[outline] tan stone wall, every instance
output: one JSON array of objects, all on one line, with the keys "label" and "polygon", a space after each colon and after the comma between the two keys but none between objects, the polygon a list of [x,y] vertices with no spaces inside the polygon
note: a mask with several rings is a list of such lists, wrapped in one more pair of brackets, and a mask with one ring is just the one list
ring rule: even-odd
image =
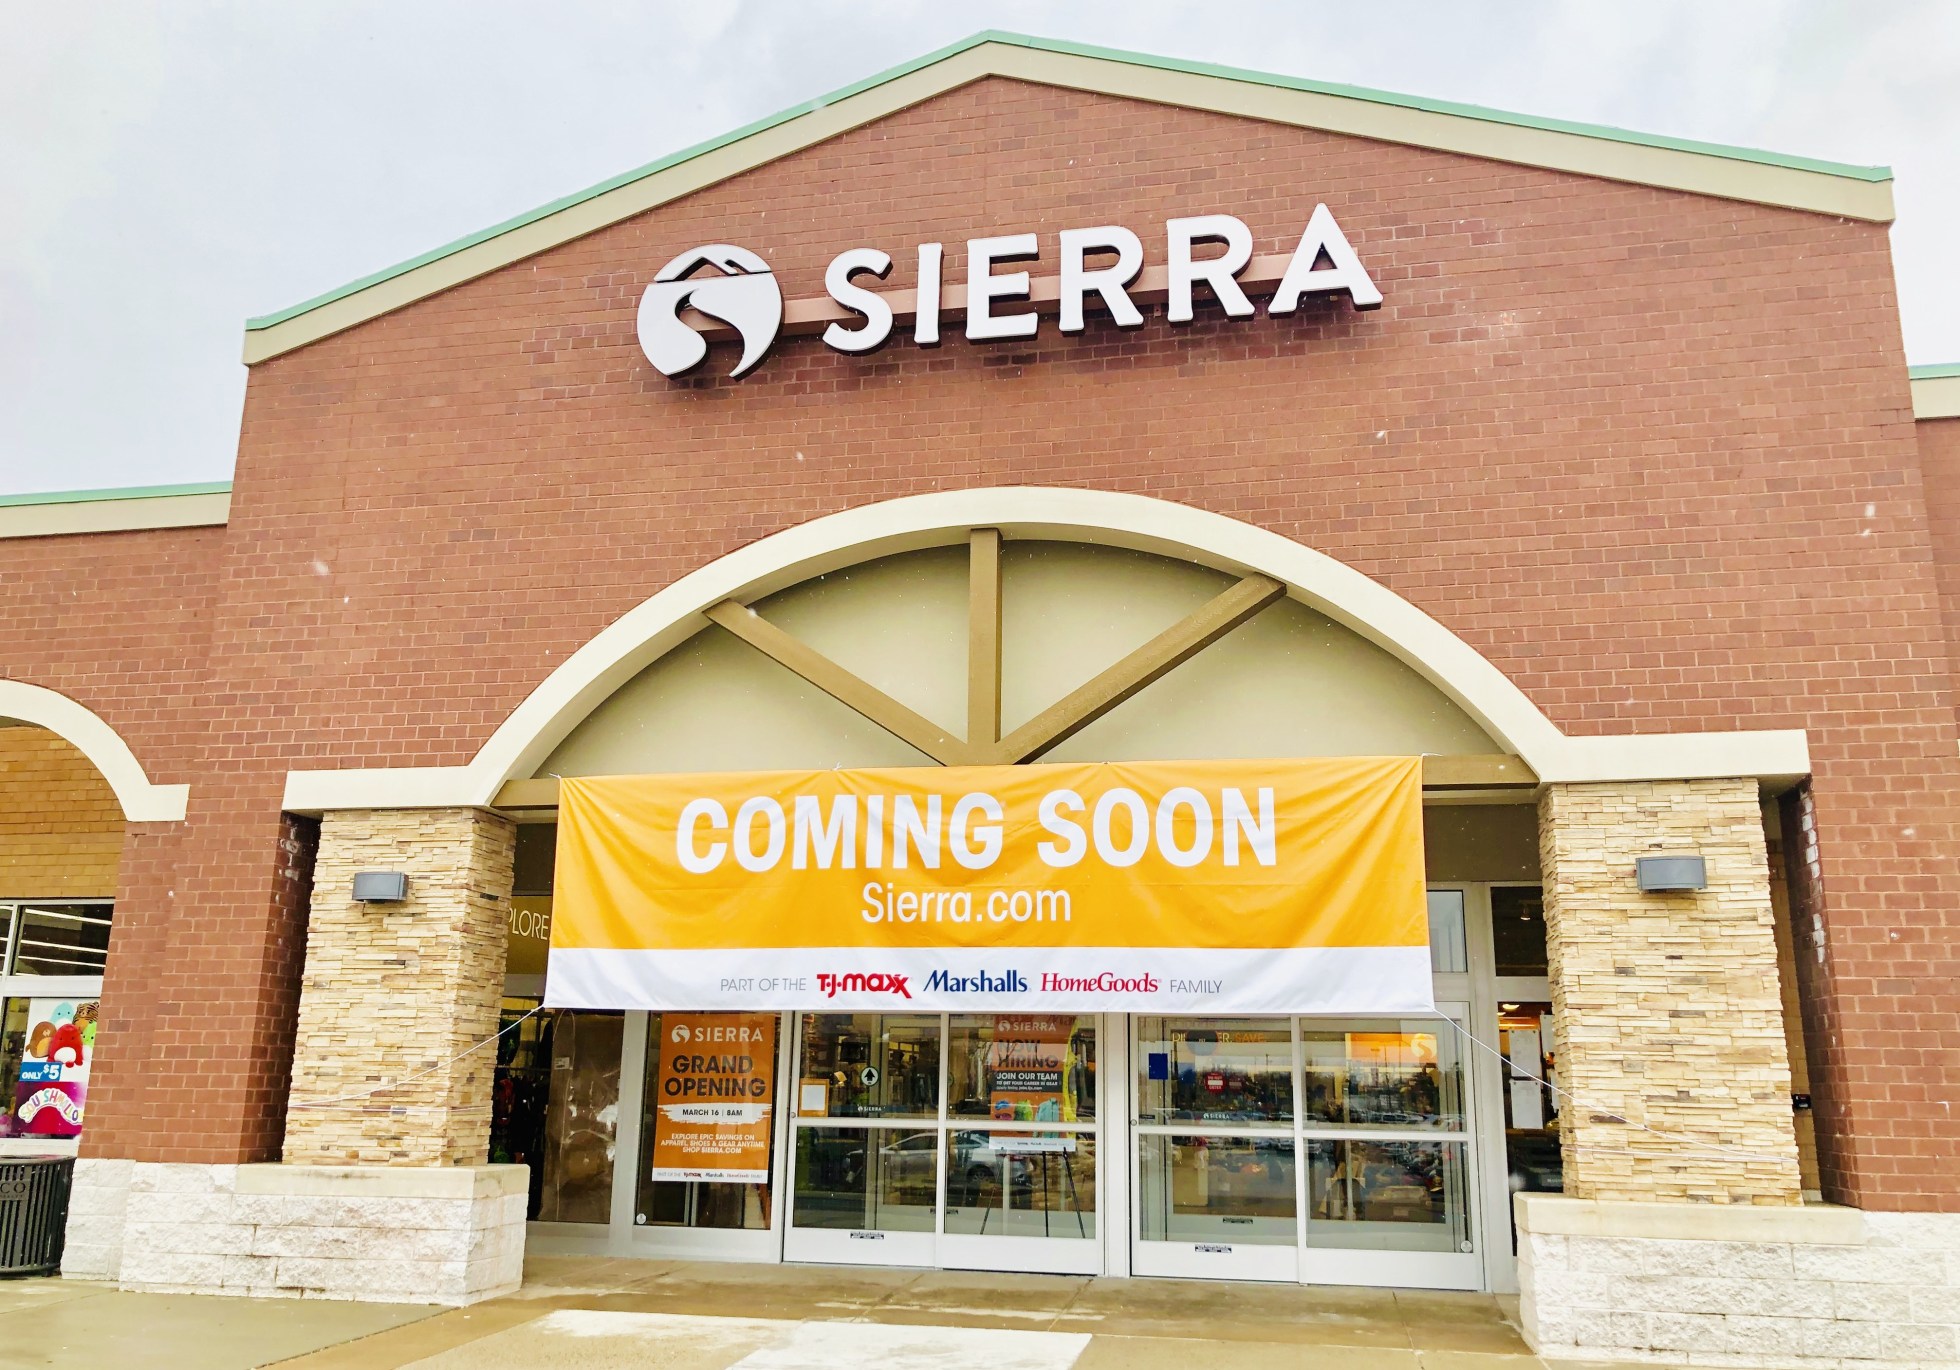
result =
[{"label": "tan stone wall", "polygon": [[0,898],[114,897],[124,834],[124,816],[115,794],[95,766],[74,746],[53,732],[29,726],[0,726]]},{"label": "tan stone wall", "polygon": [[[496,1032],[513,874],[514,824],[497,814],[469,809],[419,811],[334,811],[322,816],[283,1160],[299,1164],[480,1165],[486,1160],[494,1048],[452,1059]],[[409,897],[401,904],[359,905],[350,898],[355,872],[405,871]],[[312,1102],[344,1099],[399,1082],[403,1085],[365,1098],[310,1108]]]},{"label": "tan stone wall", "polygon": [[[1753,779],[1547,786],[1540,802],[1540,835],[1552,990],[1560,1033],[1559,1082],[1576,1099],[1561,1110],[1566,1193],[1575,1197],[1755,1204],[1796,1204],[1800,1194],[1763,825]],[[1697,894],[1641,894],[1633,868],[1640,855],[1700,853],[1707,862],[1709,888]]]}]

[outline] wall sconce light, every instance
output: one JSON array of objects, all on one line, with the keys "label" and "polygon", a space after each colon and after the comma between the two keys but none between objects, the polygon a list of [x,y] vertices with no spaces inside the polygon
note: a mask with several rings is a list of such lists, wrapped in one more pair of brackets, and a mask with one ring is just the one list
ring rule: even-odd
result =
[{"label": "wall sconce light", "polygon": [[1653,856],[1636,858],[1636,873],[1639,889],[1643,892],[1686,892],[1706,890],[1707,876],[1704,858],[1698,855],[1688,856]]},{"label": "wall sconce light", "polygon": [[354,876],[352,887],[352,897],[354,901],[364,903],[396,903],[405,901],[407,894],[407,876],[400,872],[361,872]]}]

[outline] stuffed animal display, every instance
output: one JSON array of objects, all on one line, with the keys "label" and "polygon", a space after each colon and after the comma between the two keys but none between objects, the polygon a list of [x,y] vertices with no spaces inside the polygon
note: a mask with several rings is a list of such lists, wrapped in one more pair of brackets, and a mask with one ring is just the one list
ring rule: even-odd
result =
[{"label": "stuffed animal display", "polygon": [[46,1058],[61,1065],[80,1067],[85,1061],[82,1030],[73,1020],[63,1022],[55,1027],[46,1052]]}]

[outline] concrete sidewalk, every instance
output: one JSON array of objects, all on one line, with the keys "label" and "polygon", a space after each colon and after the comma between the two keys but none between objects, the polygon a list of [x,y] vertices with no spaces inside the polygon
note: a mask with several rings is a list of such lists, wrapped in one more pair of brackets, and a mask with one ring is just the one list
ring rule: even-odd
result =
[{"label": "concrete sidewalk", "polygon": [[[317,1301],[129,1294],[77,1281],[31,1280],[0,1284],[0,1367],[245,1369],[274,1363],[286,1370],[626,1370],[827,1370],[984,1365],[990,1370],[1302,1370],[1525,1370],[1546,1364],[1530,1354],[1509,1319],[1511,1301],[1486,1295],[858,1268],[690,1263],[579,1257],[533,1257],[520,1294],[459,1310]],[[1557,1362],[1568,1370],[1605,1363]]]}]

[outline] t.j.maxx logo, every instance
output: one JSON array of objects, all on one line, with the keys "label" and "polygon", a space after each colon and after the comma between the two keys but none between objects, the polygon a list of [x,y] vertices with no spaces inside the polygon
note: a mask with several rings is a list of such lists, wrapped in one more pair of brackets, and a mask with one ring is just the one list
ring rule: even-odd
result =
[{"label": "t.j.maxx logo", "polygon": [[1384,298],[1325,205],[1316,206],[1294,252],[1254,257],[1252,232],[1242,220],[1225,214],[1172,219],[1165,224],[1165,264],[1145,268],[1143,243],[1134,232],[1117,224],[1061,231],[1050,249],[1058,261],[1058,275],[1037,277],[1029,270],[996,271],[998,264],[1041,261],[1044,247],[1034,232],[967,240],[965,282],[943,282],[944,244],[934,241],[917,246],[917,288],[877,292],[859,278],[885,279],[894,260],[880,248],[855,247],[834,257],[824,274],[825,295],[785,301],[776,277],[763,257],[743,247],[719,243],[684,252],[661,268],[641,299],[637,333],[646,356],[662,374],[679,377],[702,363],[714,341],[740,341],[741,353],[728,376],[740,378],[759,364],[778,337],[818,335],[829,348],[855,355],[886,346],[903,324],[917,347],[938,346],[943,320],[963,320],[967,341],[1023,341],[1037,335],[1043,315],[1057,315],[1062,333],[1082,332],[1092,307],[1123,329],[1143,326],[1142,306],[1162,304],[1169,323],[1192,322],[1201,285],[1227,318],[1251,318],[1257,312],[1248,292],[1268,295],[1267,315],[1291,315],[1307,294],[1346,292],[1356,310],[1376,309]]}]

